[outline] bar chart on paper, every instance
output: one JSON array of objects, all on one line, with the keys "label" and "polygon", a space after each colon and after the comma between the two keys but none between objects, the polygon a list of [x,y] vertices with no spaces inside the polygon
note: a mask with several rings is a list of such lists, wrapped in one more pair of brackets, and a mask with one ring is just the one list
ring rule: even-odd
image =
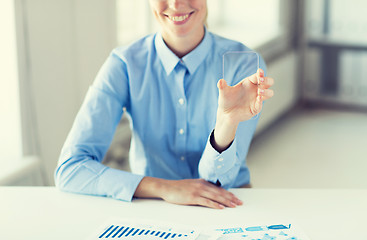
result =
[{"label": "bar chart on paper", "polygon": [[192,240],[196,239],[199,235],[198,231],[187,227],[169,226],[166,224],[159,224],[143,223],[135,221],[123,221],[112,221],[102,226],[99,230],[91,239],[125,239],[123,240],[132,239],[161,240]]}]

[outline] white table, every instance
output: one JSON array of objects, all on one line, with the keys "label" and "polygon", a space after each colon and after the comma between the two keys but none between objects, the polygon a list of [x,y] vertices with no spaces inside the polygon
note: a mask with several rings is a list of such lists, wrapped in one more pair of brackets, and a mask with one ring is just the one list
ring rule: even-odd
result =
[{"label": "white table", "polygon": [[111,217],[128,218],[138,218],[198,226],[232,224],[236,225],[250,223],[276,223],[281,221],[296,222],[312,240],[361,239],[367,239],[367,190],[330,190],[320,189],[316,190],[298,189],[237,189],[231,190],[244,202],[243,206],[233,209],[215,210],[201,207],[173,205],[160,200],[149,200],[141,199],[135,200],[131,203],[119,201],[107,198],[73,194],[61,192],[53,187],[0,187],[0,239],[9,240],[35,239],[39,240],[76,239],[84,239],[104,223]]}]

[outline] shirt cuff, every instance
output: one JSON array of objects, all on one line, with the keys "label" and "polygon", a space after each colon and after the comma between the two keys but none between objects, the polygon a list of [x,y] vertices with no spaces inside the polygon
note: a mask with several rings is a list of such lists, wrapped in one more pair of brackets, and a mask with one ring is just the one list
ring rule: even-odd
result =
[{"label": "shirt cuff", "polygon": [[236,137],[230,146],[227,149],[220,153],[214,149],[210,141],[210,136],[209,138],[206,147],[203,153],[203,156],[200,162],[200,167],[199,171],[201,176],[208,181],[215,183],[219,181],[222,186],[230,184],[230,180],[235,176],[227,176],[229,171],[233,169],[237,162],[236,153]]},{"label": "shirt cuff", "polygon": [[135,193],[136,189],[144,176],[133,174],[132,173],[119,170],[107,167],[101,175],[99,180],[98,187],[100,191],[105,191],[106,195],[115,199],[126,201],[132,201],[134,193]]}]

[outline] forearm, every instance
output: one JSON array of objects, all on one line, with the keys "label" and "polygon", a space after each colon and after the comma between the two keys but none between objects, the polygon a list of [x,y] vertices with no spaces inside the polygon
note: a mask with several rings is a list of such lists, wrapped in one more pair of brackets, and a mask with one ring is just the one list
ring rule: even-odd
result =
[{"label": "forearm", "polygon": [[111,197],[115,199],[126,201],[131,201],[135,190],[141,180],[142,176],[119,170],[107,167],[97,161],[91,159],[86,161],[86,157],[74,157],[71,159],[60,163],[55,173],[55,182],[57,187],[61,190],[69,192],[92,195]]},{"label": "forearm", "polygon": [[163,198],[162,193],[164,190],[167,183],[167,180],[151,177],[144,177],[139,184],[134,194],[134,197],[145,198]]},{"label": "forearm", "polygon": [[216,150],[220,153],[227,149],[231,144],[233,141],[235,137],[238,125],[238,122],[235,122],[231,119],[224,113],[219,110],[218,110],[216,123],[214,131],[214,137],[215,138],[211,139],[211,143]]}]

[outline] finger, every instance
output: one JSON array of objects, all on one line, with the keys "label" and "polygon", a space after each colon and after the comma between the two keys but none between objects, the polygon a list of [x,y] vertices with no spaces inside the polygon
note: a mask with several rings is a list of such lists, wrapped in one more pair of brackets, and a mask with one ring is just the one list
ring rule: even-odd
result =
[{"label": "finger", "polygon": [[196,204],[198,205],[207,207],[215,209],[224,209],[225,207],[225,206],[217,202],[216,202],[204,197],[199,197],[198,199],[197,197]]},{"label": "finger", "polygon": [[274,79],[269,77],[265,77],[261,79],[260,80],[260,87],[263,88],[271,88],[269,87],[273,86],[274,82]]},{"label": "finger", "polygon": [[221,194],[225,196],[226,196],[233,202],[237,205],[241,205],[244,203],[232,193],[222,188],[223,193]]},{"label": "finger", "polygon": [[220,79],[217,84],[217,86],[219,90],[224,90],[227,86],[228,88],[228,86],[227,82],[223,79]]},{"label": "finger", "polygon": [[[209,191],[210,191],[218,196],[220,196],[224,199],[228,200],[230,202],[234,203],[236,205],[241,205],[244,203],[239,199],[232,193],[220,187],[216,186],[213,187],[215,188],[210,188]],[[214,199],[212,200],[217,200],[215,199]],[[227,204],[226,204],[224,205],[229,205]]]},{"label": "finger", "polygon": [[262,81],[263,83],[264,81],[264,77],[265,79],[264,74],[264,72],[260,67],[257,71],[256,75],[257,85],[260,85]]},{"label": "finger", "polygon": [[228,198],[228,197],[221,195],[221,192],[219,191],[213,191],[207,190],[209,191],[203,191],[201,194],[201,196],[210,200],[218,203],[227,207],[233,208],[237,206],[238,205],[234,202],[233,202],[231,197]]},{"label": "finger", "polygon": [[254,74],[248,77],[243,80],[243,84],[248,81],[255,85],[259,85],[261,81],[264,77],[264,71],[262,69],[258,69],[258,71]]},{"label": "finger", "polygon": [[232,198],[233,201],[238,205],[243,205],[243,202],[234,194],[228,191],[227,192],[231,194]]},{"label": "finger", "polygon": [[264,73],[263,69],[259,68],[257,71],[258,76],[260,77],[264,77]]},{"label": "finger", "polygon": [[262,100],[263,100],[261,95],[258,95],[256,99],[255,105],[253,109],[251,110],[253,115],[256,115],[260,113],[262,108]]},{"label": "finger", "polygon": [[258,91],[258,95],[262,97],[261,98],[262,100],[266,100],[272,97],[273,97],[274,93],[274,91],[270,89],[263,89],[259,88]]},{"label": "finger", "polygon": [[274,79],[269,77],[264,77],[266,78],[261,78],[260,81],[260,87],[263,88],[269,88],[274,85]]}]

